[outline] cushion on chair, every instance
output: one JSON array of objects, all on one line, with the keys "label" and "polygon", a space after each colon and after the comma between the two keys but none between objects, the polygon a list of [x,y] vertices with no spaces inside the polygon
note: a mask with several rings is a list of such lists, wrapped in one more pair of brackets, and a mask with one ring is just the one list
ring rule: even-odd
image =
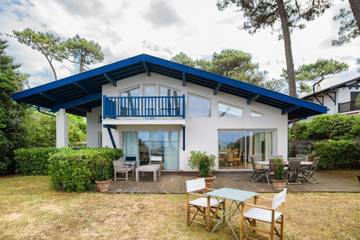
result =
[{"label": "cushion on chair", "polygon": [[[262,221],[271,223],[272,219],[271,220],[272,214],[271,210],[262,209],[253,207],[244,213],[244,217],[247,218],[254,219]],[[282,213],[275,211],[275,220],[277,220],[282,214]]]},{"label": "cushion on chair", "polygon": [[[205,197],[202,197],[195,199],[189,202],[191,206],[192,205],[203,207],[207,207],[207,198]],[[216,206],[223,201],[218,201],[217,199],[211,198],[210,201],[210,206]]]}]

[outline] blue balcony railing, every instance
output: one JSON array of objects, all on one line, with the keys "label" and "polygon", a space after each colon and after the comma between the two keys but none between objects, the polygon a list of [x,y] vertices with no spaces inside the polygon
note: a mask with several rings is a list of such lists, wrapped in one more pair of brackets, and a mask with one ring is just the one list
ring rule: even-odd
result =
[{"label": "blue balcony railing", "polygon": [[107,118],[112,119],[130,117],[157,118],[166,118],[170,117],[179,118],[185,118],[185,95],[181,96],[150,96],[128,97],[112,97],[103,95],[103,118],[106,119]]}]

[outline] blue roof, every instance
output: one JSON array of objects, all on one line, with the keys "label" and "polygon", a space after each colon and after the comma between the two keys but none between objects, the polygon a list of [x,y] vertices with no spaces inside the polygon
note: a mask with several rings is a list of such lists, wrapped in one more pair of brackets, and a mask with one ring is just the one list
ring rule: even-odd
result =
[{"label": "blue roof", "polygon": [[144,73],[156,73],[168,76],[185,82],[189,82],[200,85],[205,87],[235,95],[246,99],[250,102],[254,101],[282,109],[283,113],[288,113],[289,120],[302,119],[310,116],[327,112],[327,108],[323,106],[263,88],[241,81],[235,80],[209,72],[145,54],[142,54],[113,63],[94,69],[39,86],[12,94],[12,98],[16,101],[51,109],[56,112],[59,108],[65,108],[67,112],[84,116],[93,108],[101,105],[101,93],[102,85],[110,83],[112,84],[121,83],[121,79]]}]

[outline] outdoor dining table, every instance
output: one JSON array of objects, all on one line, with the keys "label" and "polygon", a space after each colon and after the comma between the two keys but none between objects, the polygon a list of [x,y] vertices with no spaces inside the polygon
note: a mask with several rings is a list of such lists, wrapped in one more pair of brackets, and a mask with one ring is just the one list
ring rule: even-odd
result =
[{"label": "outdoor dining table", "polygon": [[[264,165],[264,166],[268,166],[270,165],[270,161],[266,160],[268,161],[256,161],[255,164]],[[310,161],[301,161],[301,165],[304,166],[311,166],[313,163]],[[288,161],[284,161],[284,165],[288,165]]]},{"label": "outdoor dining table", "polygon": [[[231,230],[237,240],[239,239],[231,223],[231,219],[239,212],[241,217],[240,222],[241,223],[240,228],[240,239],[242,239],[242,234],[244,234],[243,222],[244,208],[244,202],[250,199],[254,198],[254,204],[256,204],[257,198],[257,193],[253,192],[236,189],[228,188],[222,188],[215,190],[205,193],[209,196],[215,198],[219,201],[219,200],[230,201],[229,208],[224,202],[224,208],[222,216],[222,220],[216,223],[212,230],[213,233],[222,223],[230,227]],[[232,206],[234,208],[232,211]]]}]

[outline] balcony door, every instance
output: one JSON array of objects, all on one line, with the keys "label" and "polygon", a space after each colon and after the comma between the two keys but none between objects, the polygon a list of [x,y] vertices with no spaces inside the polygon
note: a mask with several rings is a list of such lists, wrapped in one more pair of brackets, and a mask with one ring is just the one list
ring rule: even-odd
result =
[{"label": "balcony door", "polygon": [[138,165],[144,165],[149,164],[151,156],[161,156],[163,160],[163,165],[165,170],[178,170],[179,166],[179,135],[178,131],[141,131],[137,132],[123,132],[123,147],[125,156],[135,156],[138,160]]}]

